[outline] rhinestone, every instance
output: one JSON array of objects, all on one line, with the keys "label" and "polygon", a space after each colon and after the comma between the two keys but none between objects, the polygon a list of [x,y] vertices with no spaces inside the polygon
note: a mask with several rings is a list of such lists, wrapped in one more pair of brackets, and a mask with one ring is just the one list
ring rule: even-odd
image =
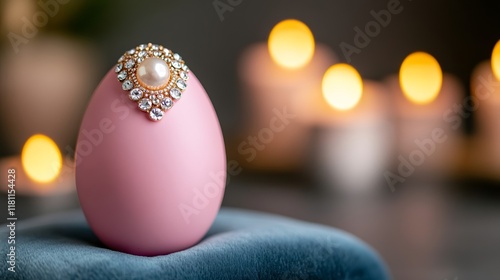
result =
[{"label": "rhinestone", "polygon": [[178,69],[181,68],[182,65],[180,61],[176,60],[175,59],[172,63],[172,66]]},{"label": "rhinestone", "polygon": [[127,72],[125,70],[121,71],[118,75],[117,74],[118,80],[122,81],[126,79],[127,75]]},{"label": "rhinestone", "polygon": [[126,62],[125,66],[128,70],[129,69],[133,67],[135,63],[136,62],[132,59],[130,59]]},{"label": "rhinestone", "polygon": [[153,55],[158,57],[159,55],[160,57],[160,52],[156,51],[155,52],[154,50]]},{"label": "rhinestone", "polygon": [[180,60],[183,58],[177,53],[176,52],[173,56],[175,60]]},{"label": "rhinestone", "polygon": [[135,49],[130,49],[128,52],[128,54],[133,55],[135,53]]},{"label": "rhinestone", "polygon": [[184,64],[182,67],[183,70],[187,72],[188,71],[190,70],[188,69],[187,65]]},{"label": "rhinestone", "polygon": [[162,99],[163,99],[164,95],[163,94],[159,94],[158,93],[157,98]]},{"label": "rhinestone", "polygon": [[123,68],[123,64],[120,63],[116,65],[115,70],[116,73],[120,72]]},{"label": "rhinestone", "polygon": [[169,55],[170,51],[169,49],[165,48],[163,50],[166,55]]},{"label": "rhinestone", "polygon": [[163,118],[164,113],[161,109],[157,108],[153,108],[150,112],[149,115],[152,120],[157,121]]},{"label": "rhinestone", "polygon": [[178,79],[176,83],[177,86],[182,90],[184,90],[187,86],[186,82],[184,80],[180,79]]},{"label": "rhinestone", "polygon": [[122,89],[124,90],[128,90],[132,89],[133,85],[133,83],[129,80],[125,80],[122,85]]},{"label": "rhinestone", "polygon": [[146,111],[150,109],[152,107],[152,103],[150,99],[144,98],[139,101],[138,106],[142,111]]},{"label": "rhinestone", "polygon": [[165,110],[172,108],[173,104],[173,103],[172,99],[171,99],[167,97],[167,98],[162,99],[161,104],[161,108]]},{"label": "rhinestone", "polygon": [[146,55],[146,51],[140,51],[138,54],[139,57],[144,57]]},{"label": "rhinestone", "polygon": [[156,98],[154,98],[153,97],[152,102],[154,105],[159,105],[160,103],[160,99]]},{"label": "rhinestone", "polygon": [[140,63],[145,59],[141,58],[138,58],[137,61],[139,63]]},{"label": "rhinestone", "polygon": [[175,99],[177,100],[181,98],[182,92],[177,88],[172,88],[170,91],[170,95]]},{"label": "rhinestone", "polygon": [[146,44],[142,44],[137,47],[141,50],[142,50],[146,49],[147,45]]},{"label": "rhinestone", "polygon": [[131,100],[136,101],[143,97],[143,91],[138,88],[135,88],[130,91],[129,96]]},{"label": "rhinestone", "polygon": [[151,46],[151,49],[154,50],[158,50],[159,48],[159,46],[155,44]]},{"label": "rhinestone", "polygon": [[180,77],[185,80],[188,80],[188,76],[187,72],[183,71],[180,72]]}]

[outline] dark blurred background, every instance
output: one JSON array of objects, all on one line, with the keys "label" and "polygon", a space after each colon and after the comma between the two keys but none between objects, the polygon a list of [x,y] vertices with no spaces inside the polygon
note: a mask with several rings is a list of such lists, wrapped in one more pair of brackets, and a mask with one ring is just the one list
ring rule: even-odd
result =
[{"label": "dark blurred background", "polygon": [[[474,93],[474,73],[492,73],[487,61],[483,68],[477,66],[490,59],[493,48],[500,37],[500,1],[460,1],[400,0],[402,12],[392,15],[391,20],[359,53],[346,58],[340,46],[343,41],[354,45],[355,27],[363,28],[374,18],[370,12],[386,9],[390,0],[364,1],[297,1],[293,0],[271,1],[212,1],[133,1],[61,0],[57,7],[31,38],[18,39],[27,30],[23,16],[31,21],[42,8],[35,0],[4,0],[0,5],[0,93],[2,97],[0,104],[0,157],[4,159],[2,167],[19,163],[18,157],[26,140],[37,132],[53,138],[67,161],[71,163],[80,121],[92,93],[105,73],[114,65],[123,52],[141,43],[157,43],[179,52],[204,86],[217,112],[225,139],[228,159],[241,165],[241,173],[230,177],[223,205],[271,212],[337,227],[352,232],[376,248],[387,261],[395,279],[494,279],[499,274],[500,244],[500,129],[500,89],[495,84],[494,97],[462,120],[465,124],[449,135],[451,140],[418,170],[394,190],[387,186],[386,170],[397,170],[400,155],[406,156],[409,151],[403,142],[428,135],[432,128],[442,125],[441,114]],[[247,61],[252,59],[252,47],[267,42],[270,31],[278,22],[290,18],[301,20],[312,30],[318,47],[326,49],[327,54],[315,62],[322,74],[330,63],[347,62],[356,68],[364,80],[374,83],[380,92],[376,116],[368,121],[370,129],[348,121],[339,125],[338,119],[349,119],[350,115],[336,115],[333,122],[299,120],[293,123],[250,162],[237,148],[251,135],[256,135],[269,116],[263,113],[264,122],[255,121],[259,112],[259,100],[252,97],[255,91],[260,96],[277,90],[249,74]],[[416,51],[427,51],[438,60],[445,75],[453,85],[446,89],[454,95],[449,104],[445,99],[434,103],[433,112],[420,119],[418,111],[427,114],[427,109],[415,109],[417,117],[394,109],[398,105],[392,80],[407,55]],[[27,188],[18,200],[18,215],[23,218],[79,207],[71,177],[71,164],[67,164],[66,178],[44,192]],[[364,155],[355,153],[364,148],[368,150]],[[424,132],[409,135],[406,130]],[[291,156],[285,160],[279,153]],[[343,152],[331,146],[342,147]]]}]

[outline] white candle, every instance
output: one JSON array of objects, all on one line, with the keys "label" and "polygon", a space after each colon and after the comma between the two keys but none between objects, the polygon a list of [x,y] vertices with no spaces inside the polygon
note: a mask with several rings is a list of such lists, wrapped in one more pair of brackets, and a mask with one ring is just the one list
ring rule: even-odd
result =
[{"label": "white candle", "polygon": [[455,170],[462,155],[460,153],[463,140],[461,136],[463,127],[462,123],[457,126],[449,119],[456,117],[454,106],[461,104],[465,92],[457,79],[450,75],[443,75],[437,61],[429,54],[418,52],[408,56],[402,64],[399,76],[392,76],[387,79],[387,85],[392,95],[394,107],[394,112],[397,134],[397,152],[394,161],[394,168],[390,170],[391,174],[386,174],[386,181],[392,180],[391,188],[400,183],[404,183],[408,178],[429,179],[434,180],[445,177]]},{"label": "white candle", "polygon": [[345,64],[338,64],[331,67],[327,72],[323,80],[323,96],[318,95],[310,100],[304,108],[315,114],[303,113],[305,122],[312,123],[319,127],[315,152],[316,164],[313,168],[318,174],[323,186],[348,194],[368,194],[376,191],[383,179],[382,175],[386,168],[391,150],[391,130],[388,111],[389,106],[383,85],[373,81],[363,81],[355,69]]},{"label": "white candle", "polygon": [[259,43],[249,47],[243,54],[239,66],[239,70],[244,92],[243,96],[246,112],[246,124],[242,133],[242,137],[238,143],[238,151],[243,160],[241,160],[242,165],[252,168],[258,169],[280,171],[289,171],[299,169],[304,163],[307,155],[306,150],[310,135],[309,127],[297,120],[297,111],[308,98],[318,90],[323,73],[335,59],[332,50],[322,45],[315,45],[312,35],[305,25],[301,23],[285,21],[277,25],[270,35],[269,44]]}]

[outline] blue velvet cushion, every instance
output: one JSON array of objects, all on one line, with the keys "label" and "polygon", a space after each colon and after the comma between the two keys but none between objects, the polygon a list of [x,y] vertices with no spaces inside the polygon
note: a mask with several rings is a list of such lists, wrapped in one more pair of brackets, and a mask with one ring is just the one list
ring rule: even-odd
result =
[{"label": "blue velvet cushion", "polygon": [[80,211],[49,216],[19,222],[16,231],[16,273],[8,272],[9,265],[6,261],[8,227],[4,225],[0,228],[2,260],[0,274],[2,279],[350,279],[374,279],[378,280],[389,279],[387,270],[381,260],[375,252],[356,238],[344,232],[327,227],[262,213],[225,208],[221,210],[210,231],[200,243],[186,250],[168,255],[152,257],[143,257],[122,253],[105,248],[91,231]]}]

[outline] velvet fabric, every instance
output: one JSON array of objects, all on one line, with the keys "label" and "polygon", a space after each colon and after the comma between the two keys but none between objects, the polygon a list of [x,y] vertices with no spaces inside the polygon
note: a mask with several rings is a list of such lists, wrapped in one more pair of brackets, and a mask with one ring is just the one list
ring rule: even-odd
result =
[{"label": "velvet fabric", "polygon": [[9,264],[5,260],[9,245],[6,240],[10,230],[5,224],[0,228],[2,260],[0,267],[0,279],[253,279],[319,279],[380,280],[389,279],[389,274],[383,262],[376,252],[361,241],[347,233],[330,227],[304,222],[270,214],[227,208],[222,208],[208,233],[198,244],[186,250],[166,255],[151,257],[136,256],[108,249],[99,241],[87,224],[81,211],[77,211],[45,216],[16,222],[16,262],[15,273],[8,271]]}]

